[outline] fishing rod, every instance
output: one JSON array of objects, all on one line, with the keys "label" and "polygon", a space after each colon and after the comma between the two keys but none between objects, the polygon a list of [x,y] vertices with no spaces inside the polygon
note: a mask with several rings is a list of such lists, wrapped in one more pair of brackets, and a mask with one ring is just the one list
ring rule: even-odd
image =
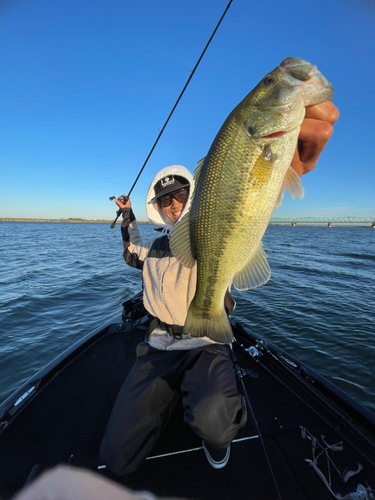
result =
[{"label": "fishing rod", "polygon": [[[190,82],[204,55],[211,42],[217,31],[229,8],[233,1],[234,0],[229,0],[229,1],[221,17],[209,39],[197,62],[180,94],[173,107],[168,117],[158,135],[156,140],[153,145],[147,157],[134,182],[130,190],[127,195],[119,198],[119,199],[124,205],[129,199],[129,197],[145,167],[159,140],[165,129],[177,106]],[[110,226],[112,230],[115,227],[117,220],[121,213],[122,209],[120,208],[116,213],[116,218]],[[114,200],[116,197],[114,196],[109,198],[110,201]]]}]

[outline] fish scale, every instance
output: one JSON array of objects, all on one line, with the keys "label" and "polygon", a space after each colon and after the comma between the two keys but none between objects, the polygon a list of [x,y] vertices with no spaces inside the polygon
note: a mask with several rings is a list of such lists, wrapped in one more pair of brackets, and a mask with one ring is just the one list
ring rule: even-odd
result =
[{"label": "fish scale", "polygon": [[224,296],[232,284],[240,291],[260,286],[269,280],[271,273],[261,241],[275,206],[280,206],[285,188],[289,189],[291,195],[303,196],[303,189],[299,178],[290,166],[304,114],[305,106],[332,99],[333,87],[311,64],[297,58],[287,58],[261,81],[230,114],[220,129],[211,146],[206,157],[199,163],[195,173],[195,186],[189,211],[174,227],[170,240],[171,251],[182,264],[188,267],[197,266],[197,283],[196,292],[189,308],[183,332],[198,337],[206,336],[218,342],[232,342],[232,332],[224,306]]}]

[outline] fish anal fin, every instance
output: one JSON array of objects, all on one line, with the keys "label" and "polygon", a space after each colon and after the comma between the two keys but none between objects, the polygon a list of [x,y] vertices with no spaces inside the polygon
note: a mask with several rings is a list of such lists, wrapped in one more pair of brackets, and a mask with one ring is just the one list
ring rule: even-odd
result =
[{"label": "fish anal fin", "polygon": [[260,243],[254,255],[234,277],[233,282],[234,287],[238,290],[245,290],[258,287],[268,282],[271,276],[271,271],[268,263],[266,254],[262,247],[262,243]]},{"label": "fish anal fin", "polygon": [[287,171],[284,178],[278,197],[275,204],[275,207],[278,208],[281,206],[284,194],[285,189],[288,189],[293,200],[295,199],[295,195],[302,199],[305,193],[302,183],[300,178],[293,168],[290,166]]}]

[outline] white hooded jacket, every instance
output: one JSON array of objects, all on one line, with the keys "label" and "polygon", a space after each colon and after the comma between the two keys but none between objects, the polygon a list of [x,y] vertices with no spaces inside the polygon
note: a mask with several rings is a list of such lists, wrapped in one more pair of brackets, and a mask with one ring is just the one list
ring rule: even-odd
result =
[{"label": "white hooded jacket", "polygon": [[[174,165],[163,169],[155,176],[150,186],[146,199],[147,214],[150,222],[163,231],[161,235],[148,242],[142,242],[133,211],[128,208],[123,208],[123,220],[121,226],[124,249],[123,255],[126,262],[131,266],[142,270],[144,290],[143,298],[146,310],[161,321],[170,325],[184,325],[190,303],[194,296],[196,287],[196,267],[189,269],[183,266],[172,254],[169,247],[169,235],[173,227],[170,220],[164,213],[155,199],[154,185],[162,178],[168,175],[181,176],[187,179],[190,184],[190,196],[194,189],[194,181],[190,172],[182,166]],[[214,343],[209,337],[194,338],[187,334],[183,334],[180,339],[174,337],[164,330],[157,328],[152,333],[149,339],[149,344],[157,349],[170,350],[186,350]],[[191,202],[190,197],[180,218],[188,211]]]}]

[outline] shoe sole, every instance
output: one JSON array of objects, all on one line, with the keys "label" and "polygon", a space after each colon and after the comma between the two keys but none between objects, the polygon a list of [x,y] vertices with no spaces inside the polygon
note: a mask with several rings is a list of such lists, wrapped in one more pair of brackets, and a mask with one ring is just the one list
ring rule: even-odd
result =
[{"label": "shoe sole", "polygon": [[227,449],[227,451],[225,457],[220,462],[214,461],[206,448],[204,444],[204,442],[202,442],[204,451],[207,459],[209,463],[213,468],[218,469],[225,467],[229,460],[230,454],[230,445]]}]

